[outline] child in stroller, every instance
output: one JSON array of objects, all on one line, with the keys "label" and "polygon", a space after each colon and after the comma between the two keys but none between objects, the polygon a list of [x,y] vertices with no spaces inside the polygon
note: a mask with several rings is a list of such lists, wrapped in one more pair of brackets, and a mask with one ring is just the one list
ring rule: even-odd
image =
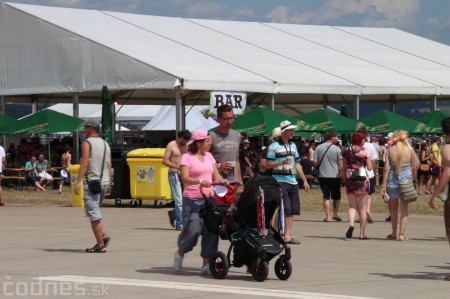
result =
[{"label": "child in stroller", "polygon": [[[247,266],[255,280],[264,281],[268,276],[269,271],[268,266],[270,260],[279,255],[274,267],[276,276],[282,280],[287,280],[292,272],[290,248],[285,243],[278,230],[269,224],[278,206],[280,210],[280,224],[283,225],[283,213],[281,195],[281,190],[276,180],[270,176],[261,176],[250,179],[245,185],[242,195],[233,202],[238,210],[234,211],[227,203],[214,207],[205,202],[205,209],[201,214],[208,231],[218,234],[222,240],[230,240],[230,246],[226,255],[220,251],[216,251],[211,255],[209,264],[211,275],[218,280],[226,277],[230,266],[238,267]],[[231,261],[231,252],[233,252],[233,258]]]}]

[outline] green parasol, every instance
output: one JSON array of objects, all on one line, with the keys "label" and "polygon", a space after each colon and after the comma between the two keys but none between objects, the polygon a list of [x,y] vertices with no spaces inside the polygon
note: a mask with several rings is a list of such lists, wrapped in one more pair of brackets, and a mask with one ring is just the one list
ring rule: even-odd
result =
[{"label": "green parasol", "polygon": [[341,115],[327,109],[321,108],[302,115],[297,117],[299,119],[315,125],[315,130],[318,132],[323,132],[333,130],[340,134],[351,133],[364,126],[363,123]]},{"label": "green parasol", "polygon": [[393,131],[398,130],[404,130],[411,134],[418,133],[426,133],[430,132],[430,128],[423,123],[414,120],[386,110],[380,110],[376,112],[364,117],[360,119],[363,123],[367,125],[369,132],[374,133],[382,133],[386,134]]},{"label": "green parasol", "polygon": [[448,117],[450,117],[450,113],[440,110],[436,110],[434,111],[429,113],[422,116],[416,120],[425,124],[430,128],[430,132],[433,133],[442,133],[442,129],[441,124],[442,120]]},{"label": "green parasol", "polygon": [[108,90],[107,86],[103,86],[102,91],[102,117],[101,121],[102,125],[102,132],[103,138],[107,141],[109,145],[112,145],[114,141],[113,138],[113,111],[112,100]]},{"label": "green parasol", "polygon": [[4,126],[6,126],[14,123],[18,121],[17,120],[13,118],[6,115],[0,114],[0,128]]},{"label": "green parasol", "polygon": [[[306,131],[311,131],[315,128],[305,121],[301,121],[295,118],[264,107],[259,107],[254,109],[253,109],[246,113],[236,117],[233,123],[232,128],[246,135],[251,137],[256,136],[271,136],[273,128],[279,127],[280,123],[285,120],[289,120],[293,124],[298,125],[295,131],[297,135],[301,132]],[[306,135],[302,133],[303,137]]]},{"label": "green parasol", "polygon": [[0,127],[0,134],[25,134],[29,133],[46,134],[50,134],[62,132],[70,132],[82,130],[84,121],[81,119],[74,117],[49,109],[46,109],[39,112],[27,116],[16,121]]}]

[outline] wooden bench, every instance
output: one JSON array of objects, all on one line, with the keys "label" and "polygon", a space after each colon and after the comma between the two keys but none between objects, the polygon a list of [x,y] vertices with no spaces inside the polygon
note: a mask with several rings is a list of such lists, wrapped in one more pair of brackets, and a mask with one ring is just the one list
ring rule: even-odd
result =
[{"label": "wooden bench", "polygon": [[20,168],[6,168],[3,173],[2,178],[2,182],[4,186],[9,187],[13,187],[17,188],[22,189],[27,187],[27,179],[25,171],[24,171]]}]

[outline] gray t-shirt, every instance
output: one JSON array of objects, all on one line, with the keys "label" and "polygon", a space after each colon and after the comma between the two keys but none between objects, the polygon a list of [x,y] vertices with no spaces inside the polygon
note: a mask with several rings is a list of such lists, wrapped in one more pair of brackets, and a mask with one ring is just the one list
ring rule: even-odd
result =
[{"label": "gray t-shirt", "polygon": [[[91,145],[89,165],[86,174],[88,181],[99,180],[102,176],[101,185],[110,185],[111,181],[109,170],[110,163],[111,159],[111,152],[110,147],[106,141],[99,137],[90,137],[85,140]],[[103,169],[101,168],[103,164]]]},{"label": "gray t-shirt", "polygon": [[236,164],[236,156],[239,151],[241,138],[238,132],[230,129],[227,135],[215,130],[210,131],[210,135],[212,138],[212,145],[210,151],[217,163],[226,162],[231,162],[234,166],[232,171],[228,171],[228,173],[221,172],[219,173],[231,183],[239,182],[239,179],[237,175]]},{"label": "gray t-shirt", "polygon": [[[325,142],[316,147],[314,154],[314,160],[317,160],[318,165],[325,153],[325,156],[322,161],[319,168],[319,177],[328,178],[335,178],[339,177],[339,168],[338,161],[342,159],[341,151],[339,147],[329,142]],[[326,150],[330,147],[328,151]]]}]

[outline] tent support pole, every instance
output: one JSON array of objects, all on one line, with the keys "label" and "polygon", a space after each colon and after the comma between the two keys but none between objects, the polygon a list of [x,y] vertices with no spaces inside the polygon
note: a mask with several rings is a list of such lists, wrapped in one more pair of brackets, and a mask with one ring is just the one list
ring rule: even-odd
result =
[{"label": "tent support pole", "polygon": [[269,102],[269,109],[274,110],[275,110],[275,94],[273,94],[272,93],[271,98]]},{"label": "tent support pole", "polygon": [[[77,131],[73,133],[73,147],[74,145],[73,152],[73,160],[74,164],[79,164],[80,156],[79,151],[80,147],[79,132]],[[79,118],[79,93],[74,93],[73,96],[73,116]]]},{"label": "tent support pole", "polygon": [[396,102],[395,95],[391,94],[393,95],[390,95],[389,102],[389,111],[393,112],[394,114],[395,112],[395,104]]},{"label": "tent support pole", "polygon": [[[4,96],[0,96],[0,105],[1,113],[2,115],[6,115],[5,106],[5,98]],[[5,149],[6,147],[6,135],[3,135],[2,138],[2,144]]]},{"label": "tent support pole", "polygon": [[176,134],[184,128],[183,119],[184,121],[184,113],[182,110],[182,102],[181,91],[179,87],[178,86],[175,90],[176,118]]},{"label": "tent support pole", "polygon": [[432,95],[431,100],[431,106],[430,108],[431,112],[436,111],[437,109],[437,95]]},{"label": "tent support pole", "polygon": [[353,118],[356,120],[358,120],[360,115],[360,99],[359,95],[355,95],[353,98]]},{"label": "tent support pole", "polygon": [[323,97],[322,105],[324,109],[326,109],[329,103],[329,98],[327,94],[324,94]]},{"label": "tent support pole", "polygon": [[32,112],[32,114],[34,114],[38,112],[38,96],[33,94],[34,95],[31,95]]}]

